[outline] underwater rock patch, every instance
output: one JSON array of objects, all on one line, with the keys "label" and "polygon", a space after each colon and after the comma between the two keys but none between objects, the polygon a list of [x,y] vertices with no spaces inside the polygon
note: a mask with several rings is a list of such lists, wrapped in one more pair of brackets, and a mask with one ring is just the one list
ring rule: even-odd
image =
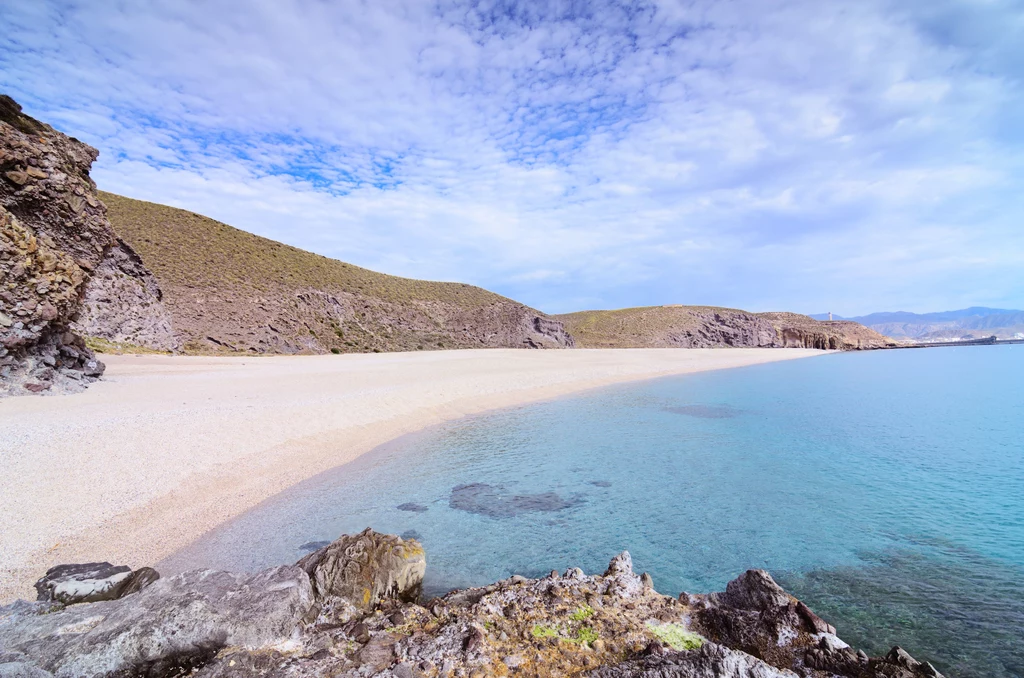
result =
[{"label": "underwater rock patch", "polygon": [[454,487],[451,492],[449,506],[454,509],[496,518],[508,518],[534,512],[554,512],[564,510],[583,503],[583,499],[578,497],[566,499],[554,492],[548,492],[533,494],[509,494],[502,488],[483,483],[473,483]]},{"label": "underwater rock patch", "polygon": [[412,502],[408,502],[401,504],[396,507],[398,510],[410,512],[415,512],[419,513],[428,511],[428,507],[424,506],[424,505]]},{"label": "underwater rock patch", "polygon": [[735,408],[727,406],[711,405],[685,405],[683,406],[667,407],[663,409],[668,412],[697,418],[710,419],[719,419],[732,418],[739,415],[740,411]]},{"label": "underwater rock patch", "polygon": [[611,482],[602,480],[590,480],[589,484],[594,486],[603,488],[607,488],[611,486]]}]

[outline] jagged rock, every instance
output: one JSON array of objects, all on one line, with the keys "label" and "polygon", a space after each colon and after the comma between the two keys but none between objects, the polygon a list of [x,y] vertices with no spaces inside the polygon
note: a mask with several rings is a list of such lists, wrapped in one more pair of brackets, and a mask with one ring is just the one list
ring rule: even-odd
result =
[{"label": "jagged rock", "polygon": [[[510,675],[551,678],[571,675],[618,678],[937,678],[934,668],[895,647],[886,657],[870,658],[819,627],[826,623],[781,589],[765,571],[751,570],[730,583],[724,593],[665,597],[635,574],[628,551],[612,559],[604,575],[587,575],[576,568],[537,579],[515,576],[485,587],[456,591],[422,605],[398,597],[411,594],[422,578],[423,556],[418,544],[370,531],[343,537],[294,566],[274,568],[252,576],[200,571],[160,580],[139,593],[118,600],[61,607],[52,603],[20,601],[0,610],[0,676],[194,676],[198,678],[289,677],[390,678]],[[348,620],[322,612],[332,607],[354,611]],[[357,608],[349,601],[367,601]]]},{"label": "jagged rock", "polygon": [[910,678],[938,675],[929,664],[901,662],[901,657],[895,651],[885,658],[870,659],[857,653],[835,635],[835,628],[816,615],[804,604],[788,594],[763,570],[749,570],[727,584],[726,592],[703,595],[687,595],[686,600],[693,608],[694,630],[716,643],[755,656],[776,667],[803,672],[811,668],[829,676],[847,676],[851,678],[884,678],[889,675]]},{"label": "jagged rock", "polygon": [[[90,269],[96,266],[115,239],[101,204],[94,198],[95,187],[88,173],[97,151],[23,114],[19,105],[6,95],[0,95],[0,171],[6,179],[0,180],[0,282],[0,316],[12,321],[0,323],[0,396],[79,391],[103,373],[103,366],[69,327],[80,308],[82,291]],[[89,196],[96,205],[85,203],[77,210],[67,200]]]},{"label": "jagged rock", "polygon": [[54,601],[65,605],[112,600],[137,592],[159,579],[159,575],[154,569],[146,567],[134,572],[128,566],[114,566],[107,562],[60,565],[49,569],[43,577],[35,583],[39,601],[47,602]]},{"label": "jagged rock", "polygon": [[357,535],[344,535],[331,544],[302,558],[298,563],[308,574],[313,584],[313,589],[319,599],[342,598],[361,610],[372,610],[384,599],[414,600],[420,591],[426,566],[424,550],[416,540],[407,541],[397,536],[379,534],[368,528]]},{"label": "jagged rock", "polygon": [[755,569],[746,572],[728,583],[724,594],[719,594],[725,604],[735,608],[754,610],[768,609],[786,606],[794,599],[790,596],[771,578],[770,574],[763,570]]},{"label": "jagged rock", "polygon": [[774,667],[751,656],[713,643],[709,643],[696,650],[650,655],[593,671],[588,675],[597,678],[797,678],[797,674],[791,671]]}]

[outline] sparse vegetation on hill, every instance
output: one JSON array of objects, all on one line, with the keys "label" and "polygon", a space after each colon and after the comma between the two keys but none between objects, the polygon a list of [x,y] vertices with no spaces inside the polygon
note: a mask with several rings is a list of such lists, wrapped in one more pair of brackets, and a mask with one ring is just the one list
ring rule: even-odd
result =
[{"label": "sparse vegetation on hill", "polygon": [[118,235],[136,252],[157,279],[176,334],[186,352],[327,353],[483,347],[560,347],[572,344],[560,325],[537,311],[489,291],[466,284],[423,281],[382,274],[263,238],[188,211],[102,192],[100,196],[108,208],[108,217]]}]

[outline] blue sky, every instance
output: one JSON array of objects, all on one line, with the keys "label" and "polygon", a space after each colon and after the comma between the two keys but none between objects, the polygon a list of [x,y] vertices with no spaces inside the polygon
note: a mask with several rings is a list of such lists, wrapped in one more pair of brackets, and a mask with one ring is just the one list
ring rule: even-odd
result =
[{"label": "blue sky", "polygon": [[478,284],[550,312],[668,303],[714,304],[752,309],[857,314],[883,310],[934,311],[976,304],[1024,309],[1024,3],[1001,0],[623,2],[524,2],[260,0],[96,0],[87,3],[19,0],[0,4],[0,86],[34,115],[101,149],[92,175],[103,189],[192,210],[273,239],[388,273]]}]

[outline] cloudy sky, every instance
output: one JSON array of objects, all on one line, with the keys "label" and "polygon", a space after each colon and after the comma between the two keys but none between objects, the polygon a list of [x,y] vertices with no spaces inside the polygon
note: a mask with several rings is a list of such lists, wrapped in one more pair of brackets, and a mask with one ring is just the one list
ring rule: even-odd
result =
[{"label": "cloudy sky", "polygon": [[851,315],[882,310],[934,311],[976,304],[1024,309],[1024,6],[1013,0],[606,1],[306,0],[17,0],[0,4],[0,89],[18,99],[27,112],[101,149],[93,175],[102,189],[197,211],[246,230],[387,273],[475,283],[551,312],[668,303],[693,303]]}]

